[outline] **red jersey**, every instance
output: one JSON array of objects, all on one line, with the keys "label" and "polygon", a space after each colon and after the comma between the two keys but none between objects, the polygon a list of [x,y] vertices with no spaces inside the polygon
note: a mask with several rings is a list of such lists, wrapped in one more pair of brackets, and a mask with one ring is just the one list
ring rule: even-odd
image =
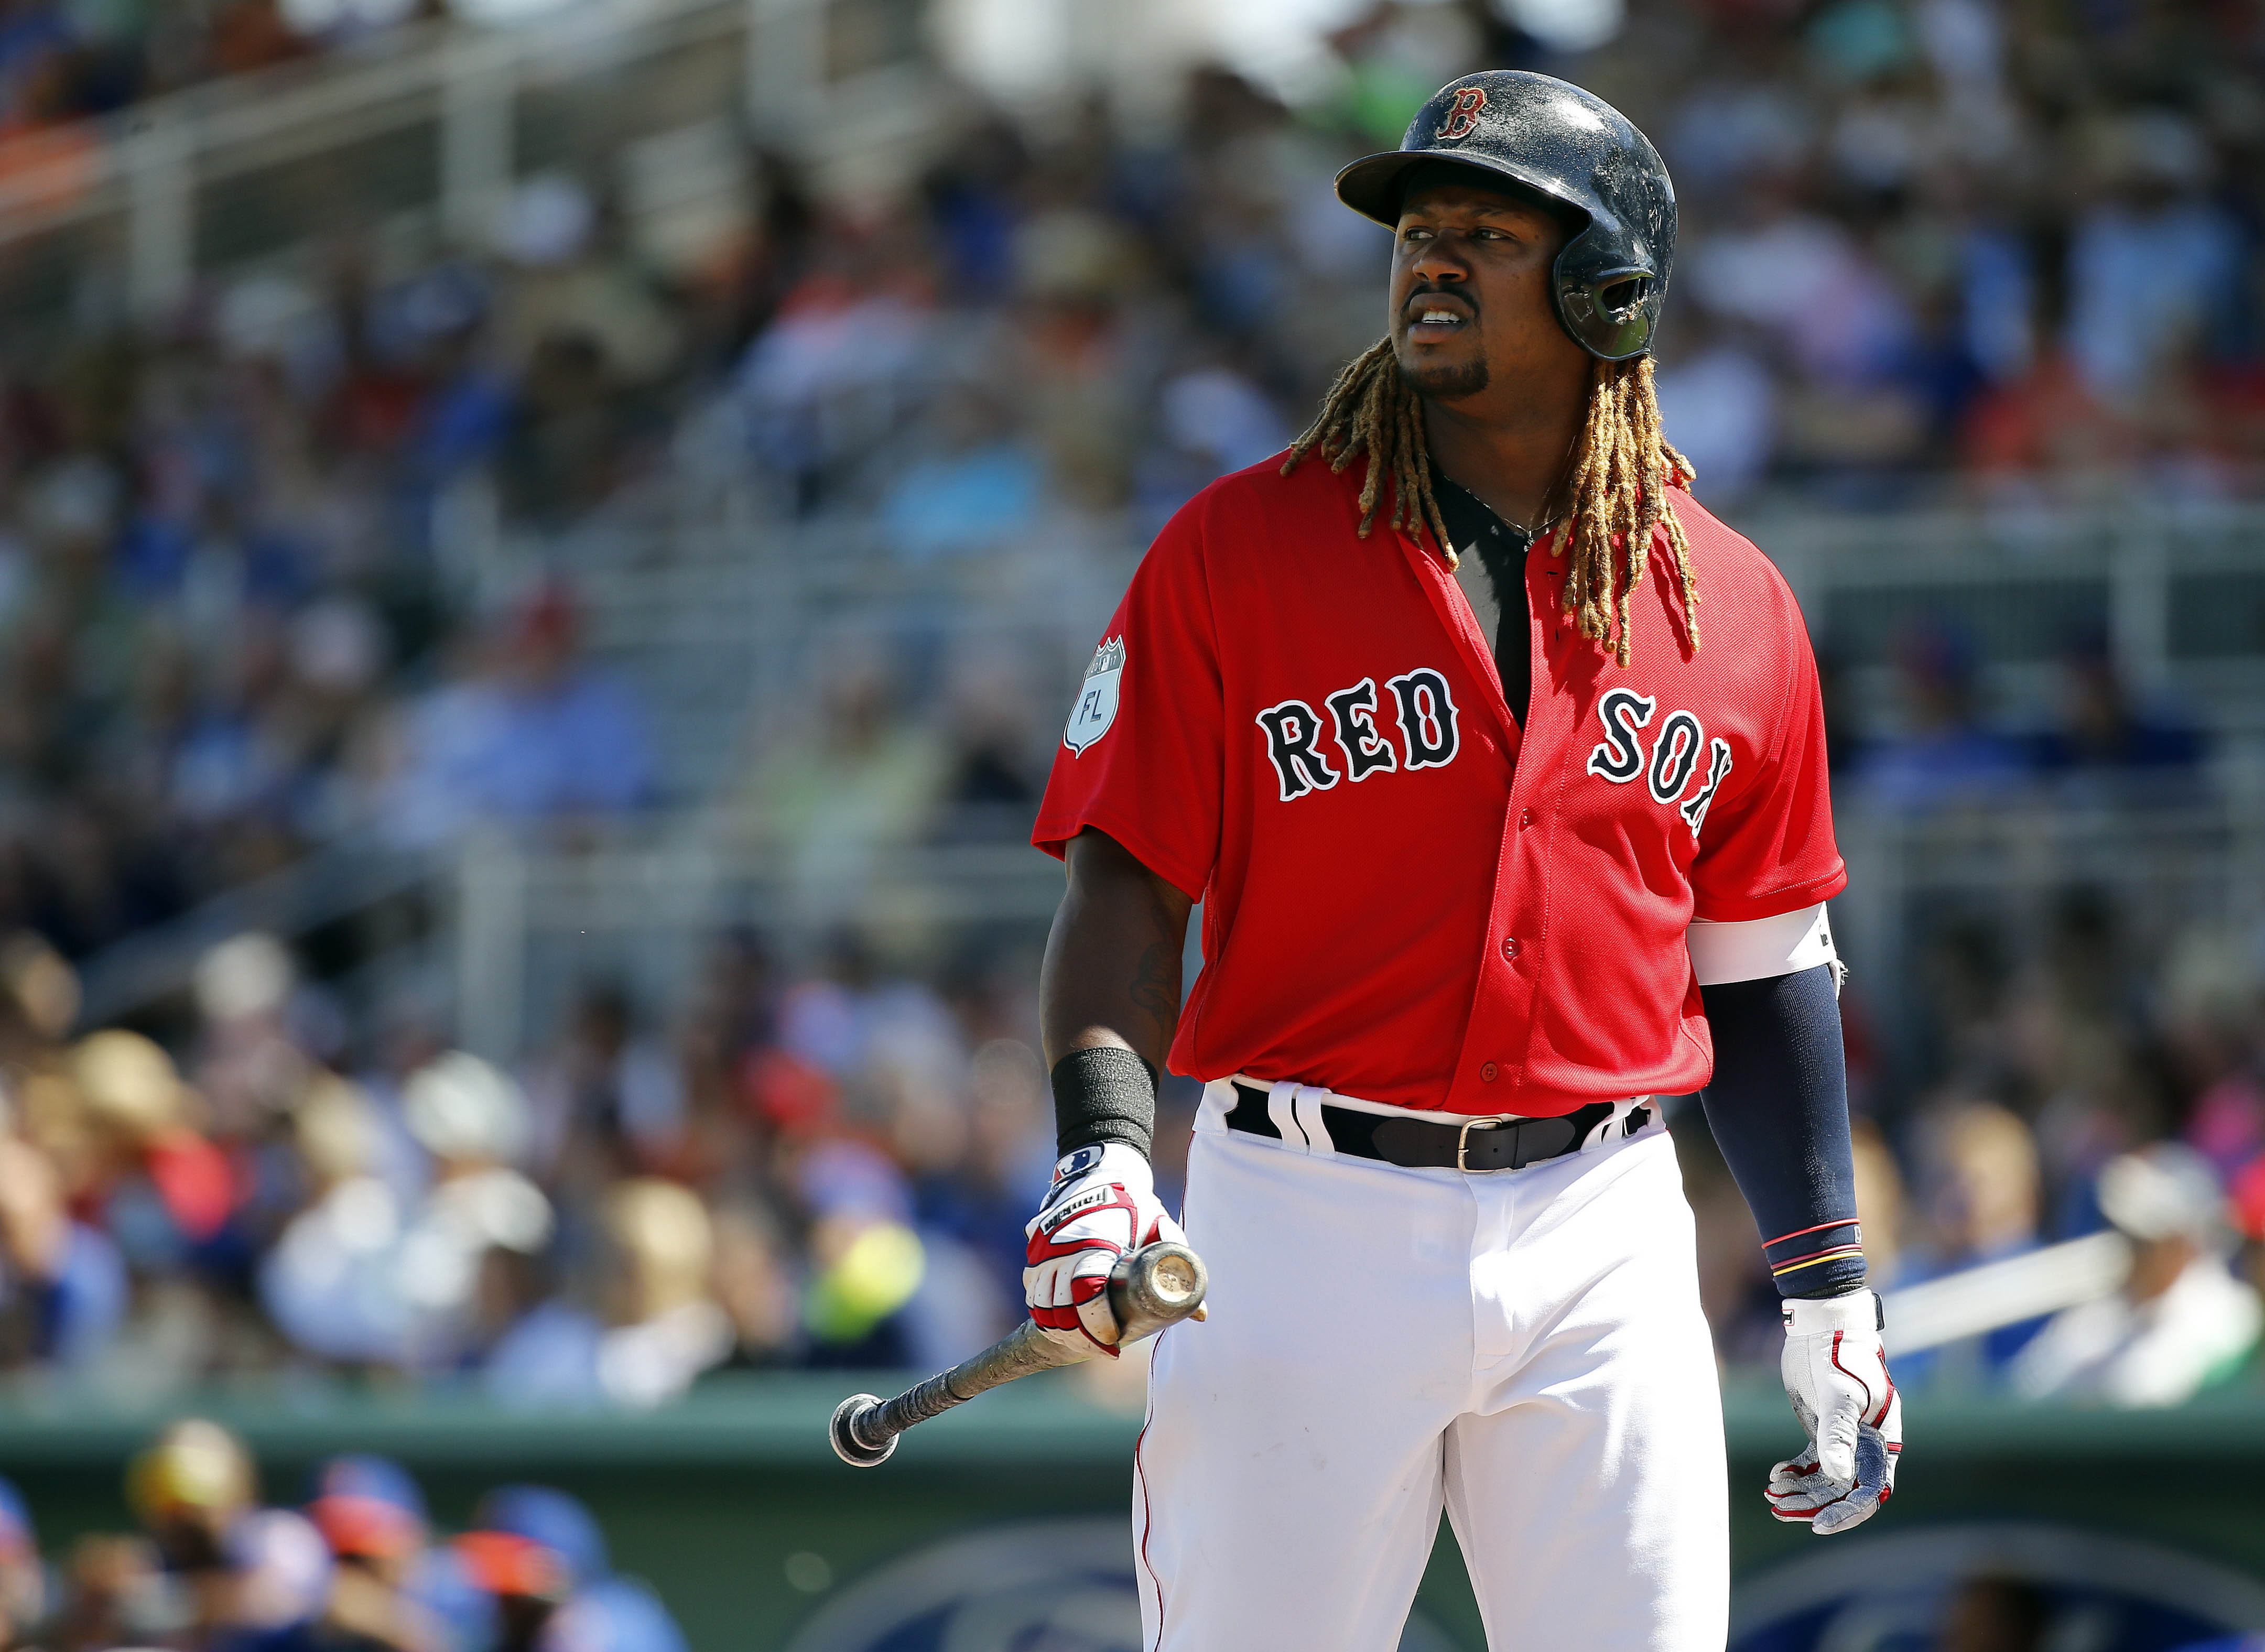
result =
[{"label": "red jersey", "polygon": [[1526,560],[1533,686],[1524,730],[1508,710],[1490,649],[1444,558],[1424,541],[1379,527],[1358,537],[1359,465],[1339,476],[1315,459],[1283,478],[1278,459],[1216,482],[1175,515],[1145,557],[1097,651],[1057,754],[1033,841],[1057,856],[1082,828],[1097,828],[1203,906],[1204,959],[1169,1060],[1183,1075],[1298,1081],[1373,1101],[1477,1115],[1555,1116],[1595,1100],[1697,1090],[1712,1073],[1710,1037],[1684,941],[1689,922],[1769,917],[1825,900],[1846,882],[1832,833],[1822,714],[1812,650],[1797,605],[1773,564],[1679,491],[1670,490],[1704,602],[1705,646],[1687,650],[1672,555],[1661,531],[1634,605],[1632,665],[1624,671],[1560,606],[1566,564],[1540,541]]}]

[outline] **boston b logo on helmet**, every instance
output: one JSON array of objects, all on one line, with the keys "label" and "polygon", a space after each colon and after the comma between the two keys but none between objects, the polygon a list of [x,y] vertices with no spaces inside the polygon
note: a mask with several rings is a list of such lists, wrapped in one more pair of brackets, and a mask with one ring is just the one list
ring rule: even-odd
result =
[{"label": "boston b logo on helmet", "polygon": [[1487,93],[1482,86],[1468,85],[1453,89],[1453,101],[1444,120],[1440,121],[1437,134],[1438,142],[1455,142],[1466,137],[1477,127],[1479,113],[1487,103]]},{"label": "boston b logo on helmet", "polygon": [[1417,114],[1398,150],[1364,157],[1337,175],[1336,192],[1347,205],[1388,227],[1396,222],[1407,175],[1427,161],[1448,160],[1508,179],[1583,219],[1558,255],[1553,271],[1553,293],[1561,324],[1592,354],[1610,361],[1644,354],[1656,331],[1673,257],[1677,215],[1671,182],[1653,144],[1616,110],[1585,90],[1545,75],[1505,69],[1466,76],[1437,92]]}]

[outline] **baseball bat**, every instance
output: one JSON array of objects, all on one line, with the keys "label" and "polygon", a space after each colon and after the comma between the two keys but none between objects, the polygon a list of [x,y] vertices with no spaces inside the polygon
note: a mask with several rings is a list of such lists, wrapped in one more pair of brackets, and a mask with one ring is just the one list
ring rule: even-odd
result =
[{"label": "baseball bat", "polygon": [[[834,1410],[828,1431],[836,1455],[853,1467],[876,1467],[893,1454],[900,1433],[993,1388],[1036,1372],[1079,1363],[1096,1355],[1066,1346],[1027,1320],[993,1347],[887,1401],[869,1394],[852,1394]],[[1161,1241],[1119,1258],[1106,1286],[1111,1308],[1120,1329],[1120,1348],[1187,1318],[1202,1319],[1209,1277],[1202,1260],[1187,1246]]]}]

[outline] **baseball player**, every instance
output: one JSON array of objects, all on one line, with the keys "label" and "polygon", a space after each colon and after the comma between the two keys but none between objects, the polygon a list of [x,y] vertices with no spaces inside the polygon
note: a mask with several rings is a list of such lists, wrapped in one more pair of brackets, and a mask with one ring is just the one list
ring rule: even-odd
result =
[{"label": "baseball player", "polygon": [[[1784,1381],[1810,1443],[1770,1475],[1775,1513],[1829,1534],[1865,1520],[1890,1493],[1901,1425],[1855,1222],[1834,957],[1824,904],[1846,880],[1832,835],[1817,673],[1800,612],[1772,564],[1689,497],[1690,468],[1662,435],[1648,356],[1672,262],[1676,207],[1654,147],[1609,105],[1547,76],[1491,71],[1459,79],[1424,106],[1397,151],[1357,161],[1336,180],[1344,204],[1394,229],[1387,336],[1351,364],[1289,454],[1214,484],[1178,513],[1150,549],[1100,644],[1067,724],[1034,838],[1068,866],[1041,986],[1062,1158],[1028,1240],[1026,1291],[1035,1321],[1057,1336],[1112,1343],[1104,1276],[1124,1249],[1180,1232],[1155,1198],[1147,1157],[1161,1067],[1204,1080],[1183,1219],[1213,1279],[1210,1322],[1170,1329],[1155,1348],[1133,1503],[1147,1645],[1169,1652],[1395,1648],[1445,1508],[1462,1546],[1492,1648],[1713,1652],[1726,1638],[1726,1494],[1715,1365],[1697,1292],[1693,1224],[1655,1097],[1700,1090],[1785,1297]],[[1198,901],[1205,964],[1183,1011],[1179,958]]]}]

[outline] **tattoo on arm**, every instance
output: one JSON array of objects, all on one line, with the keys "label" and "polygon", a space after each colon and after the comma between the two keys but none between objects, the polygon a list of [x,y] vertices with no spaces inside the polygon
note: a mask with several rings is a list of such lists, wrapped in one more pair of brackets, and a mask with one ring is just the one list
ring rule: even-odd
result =
[{"label": "tattoo on arm", "polygon": [[1146,870],[1105,835],[1089,830],[1070,845],[1070,882],[1051,931],[1041,974],[1040,1021],[1050,1064],[1077,1049],[1123,1044],[1158,1068],[1163,1066],[1180,1015],[1183,948],[1191,901]]},{"label": "tattoo on arm", "polygon": [[1175,1029],[1179,1007],[1178,983],[1178,955],[1158,942],[1150,943],[1142,952],[1129,993],[1133,1005],[1151,1016],[1160,1044],[1169,1045]]}]

